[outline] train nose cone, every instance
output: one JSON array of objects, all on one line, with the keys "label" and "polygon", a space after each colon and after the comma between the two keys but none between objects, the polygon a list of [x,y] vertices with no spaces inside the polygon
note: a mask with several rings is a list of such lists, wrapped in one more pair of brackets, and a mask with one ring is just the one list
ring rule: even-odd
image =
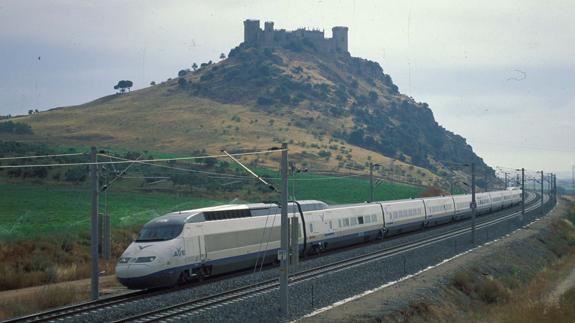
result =
[{"label": "train nose cone", "polygon": [[137,257],[127,258],[129,257],[122,257],[116,267],[116,277],[120,283],[130,289],[144,289],[171,286],[176,284],[179,276],[179,272],[175,270],[165,268],[162,264],[162,260],[160,257],[154,256],[148,254],[144,255],[138,254]]}]

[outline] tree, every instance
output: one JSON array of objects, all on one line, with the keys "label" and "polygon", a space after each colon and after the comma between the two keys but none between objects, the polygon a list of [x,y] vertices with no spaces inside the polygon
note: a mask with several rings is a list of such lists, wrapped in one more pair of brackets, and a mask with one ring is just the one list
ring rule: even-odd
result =
[{"label": "tree", "polygon": [[39,111],[40,110],[36,109],[35,108],[34,113],[39,113]]},{"label": "tree", "polygon": [[118,84],[114,86],[114,89],[120,91],[120,93],[124,93],[127,88],[129,92],[131,90],[129,89],[133,86],[133,82],[129,80],[122,80],[118,82]]},{"label": "tree", "polygon": [[183,88],[187,88],[188,84],[188,81],[184,78],[180,78],[179,77],[178,82],[179,87]]},{"label": "tree", "polygon": [[152,86],[156,85],[156,82],[155,81],[151,81],[150,84],[150,86]]},{"label": "tree", "polygon": [[187,70],[180,70],[178,73],[178,77],[182,77],[186,75],[187,74]]},{"label": "tree", "polygon": [[28,115],[32,115],[33,114],[33,110],[31,109],[28,110]]},{"label": "tree", "polygon": [[192,66],[192,68],[195,72],[198,68],[198,65],[194,62]]},{"label": "tree", "polygon": [[224,53],[221,53],[219,57],[221,60],[225,59],[226,57]]}]

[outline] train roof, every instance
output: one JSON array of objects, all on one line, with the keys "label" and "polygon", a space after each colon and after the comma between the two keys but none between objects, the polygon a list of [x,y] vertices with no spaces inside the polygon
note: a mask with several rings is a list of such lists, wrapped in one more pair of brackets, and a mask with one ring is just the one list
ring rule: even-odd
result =
[{"label": "train roof", "polygon": [[[166,214],[149,221],[146,225],[165,225],[190,223],[237,218],[278,214],[282,211],[276,203],[249,203],[247,204],[230,204],[173,212]],[[324,202],[316,200],[303,200],[298,202],[304,212],[325,209],[329,206]],[[296,212],[297,210],[294,202],[288,202],[288,212]]]}]

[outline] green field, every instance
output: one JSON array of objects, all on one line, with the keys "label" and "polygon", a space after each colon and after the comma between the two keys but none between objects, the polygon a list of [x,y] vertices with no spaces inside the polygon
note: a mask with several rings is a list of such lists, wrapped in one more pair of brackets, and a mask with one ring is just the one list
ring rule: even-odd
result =
[{"label": "green field", "polygon": [[[0,183],[0,240],[28,239],[43,235],[70,235],[75,236],[87,232],[90,226],[91,198],[90,192],[87,188],[46,185]],[[129,228],[143,223],[155,217],[174,210],[197,208],[218,204],[218,201],[196,198],[146,194],[126,192],[111,192],[108,197],[108,211],[112,218],[112,224],[114,228]]]},{"label": "green field", "polygon": [[[363,202],[369,199],[369,182],[367,179],[350,177],[322,176],[305,174],[294,176],[289,185],[290,195],[292,199],[295,192],[295,198],[299,200],[308,199],[314,199],[321,200],[330,204],[353,203]],[[379,185],[374,185],[374,200],[391,200],[418,197],[424,190],[424,188],[414,186],[385,182]]]},{"label": "green field", "polygon": [[[32,239],[39,236],[55,236],[66,235],[77,236],[88,232],[90,225],[91,196],[88,185],[76,186],[0,182],[0,240],[13,240]],[[111,191],[108,195],[108,211],[111,216],[114,229],[136,227],[159,215],[172,211],[210,206],[230,202],[220,200],[190,197],[177,197],[165,194],[153,194]],[[342,178],[305,174],[300,174],[293,177],[290,183],[290,198],[302,199],[318,199],[331,204],[363,202],[368,199],[369,187],[367,180],[356,178]],[[376,187],[375,194],[376,200],[385,200],[417,197],[424,189],[412,186],[384,183]]]}]

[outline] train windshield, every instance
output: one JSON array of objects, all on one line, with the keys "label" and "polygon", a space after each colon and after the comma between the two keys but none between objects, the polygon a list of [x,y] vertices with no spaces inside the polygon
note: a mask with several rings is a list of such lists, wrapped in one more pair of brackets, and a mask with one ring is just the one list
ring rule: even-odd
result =
[{"label": "train windshield", "polygon": [[135,242],[144,242],[161,241],[170,240],[175,238],[182,232],[183,228],[183,224],[179,224],[161,225],[154,224],[145,226],[140,232]]}]

